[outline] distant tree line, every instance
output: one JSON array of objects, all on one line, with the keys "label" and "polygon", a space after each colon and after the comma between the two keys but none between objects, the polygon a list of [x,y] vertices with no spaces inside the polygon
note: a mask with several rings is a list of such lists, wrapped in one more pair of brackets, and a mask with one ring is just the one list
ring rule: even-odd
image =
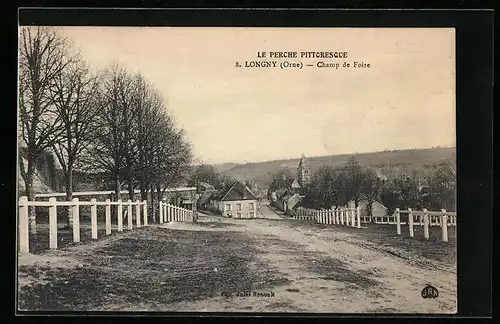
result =
[{"label": "distant tree line", "polygon": [[[50,156],[55,155],[62,170],[67,201],[72,199],[75,172],[101,174],[105,176],[104,182],[110,184],[117,198],[123,187],[129,191],[130,200],[134,198],[134,189],[140,189],[142,200],[147,199],[147,191],[151,190],[153,199],[162,199],[166,188],[184,180],[190,171],[192,159],[192,150],[189,143],[168,112],[164,98],[141,74],[130,72],[116,64],[112,64],[106,69],[93,72],[80,55],[75,52],[70,40],[62,36],[57,30],[47,27],[22,27],[20,31],[19,76],[19,100],[18,105],[19,119],[18,136],[20,145],[19,166],[28,199],[34,200],[33,183],[36,167]],[[30,209],[30,232],[36,232],[36,221],[34,209]],[[70,228],[73,221],[70,207],[67,220]]]},{"label": "distant tree line", "polygon": [[372,206],[375,201],[379,201],[388,208],[388,213],[392,214],[396,208],[405,209],[409,207],[418,210],[425,208],[429,210],[438,210],[444,208],[450,211],[455,211],[456,168],[454,163],[447,161],[435,166],[422,175],[415,173],[413,177],[403,175],[392,179],[385,179],[378,176],[375,170],[371,168],[362,168],[353,156],[343,167],[335,168],[325,165],[312,175],[311,183],[307,187],[303,204],[307,207],[316,208],[329,208],[333,206],[344,206],[352,200],[357,208],[361,200],[367,200],[367,214],[372,216]]},{"label": "distant tree line", "polygon": [[206,183],[214,186],[216,190],[222,191],[228,189],[234,183],[235,179],[224,175],[215,171],[215,169],[212,165],[208,164],[201,164],[195,167],[188,182],[188,185],[198,187],[202,183]]}]

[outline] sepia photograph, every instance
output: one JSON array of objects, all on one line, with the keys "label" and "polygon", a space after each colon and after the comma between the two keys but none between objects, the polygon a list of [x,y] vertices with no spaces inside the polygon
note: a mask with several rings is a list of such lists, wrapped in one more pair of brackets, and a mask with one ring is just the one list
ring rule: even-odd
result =
[{"label": "sepia photograph", "polygon": [[356,28],[36,26],[18,26],[17,189],[17,311],[78,312],[186,312],[392,314],[457,314],[457,264],[456,159],[456,113],[455,28]]}]

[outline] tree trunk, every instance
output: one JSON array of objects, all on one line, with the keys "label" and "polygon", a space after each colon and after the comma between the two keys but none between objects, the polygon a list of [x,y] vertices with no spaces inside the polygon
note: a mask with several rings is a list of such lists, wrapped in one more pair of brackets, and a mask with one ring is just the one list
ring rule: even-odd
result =
[{"label": "tree trunk", "polygon": [[[73,191],[73,168],[68,162],[68,168],[65,181],[66,191],[66,200],[68,201],[72,201]],[[73,221],[72,207],[68,207],[67,214],[67,228],[72,229]]]},{"label": "tree trunk", "polygon": [[115,200],[118,201],[118,199],[121,199],[120,194],[121,189],[120,185],[119,176],[116,176],[115,179],[115,183],[114,187],[115,191]]},{"label": "tree trunk", "polygon": [[368,216],[373,216],[372,206],[374,201],[373,201],[369,199],[367,199],[367,212]]},{"label": "tree trunk", "polygon": [[152,216],[152,220],[155,221],[156,209],[157,205],[156,207],[154,196],[154,187],[152,183],[151,183],[150,187],[151,197],[151,204]]},{"label": "tree trunk", "polygon": [[141,176],[140,184],[141,198],[142,201],[147,200],[147,188],[146,183],[143,176]]},{"label": "tree trunk", "polygon": [[156,190],[157,198],[158,202],[163,200],[163,194],[161,190],[160,185],[157,184],[156,186]]},{"label": "tree trunk", "polygon": [[[28,162],[28,171],[25,178],[24,177],[26,195],[28,199],[28,201],[33,201],[34,199],[33,183],[34,177],[34,171],[30,165],[30,162]],[[29,207],[29,230],[30,234],[36,234],[36,211],[34,206],[30,206],[32,207]]]},{"label": "tree trunk", "polygon": [[134,201],[135,196],[134,189],[132,181],[133,180],[129,178],[128,182],[127,180],[129,195],[129,199],[132,201]]},{"label": "tree trunk", "polygon": [[[27,171],[24,167],[24,162],[20,156],[19,163],[20,170],[25,184],[25,193],[29,201],[34,201],[34,193],[33,186],[35,171],[35,166],[37,161],[34,154],[30,153],[29,148],[26,155],[27,165]],[[29,208],[29,232],[32,234],[36,234],[36,207],[33,206]]]}]

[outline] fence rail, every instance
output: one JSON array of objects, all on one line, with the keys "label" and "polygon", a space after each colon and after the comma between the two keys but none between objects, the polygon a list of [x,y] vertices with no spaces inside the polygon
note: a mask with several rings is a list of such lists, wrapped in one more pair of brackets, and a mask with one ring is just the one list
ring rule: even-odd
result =
[{"label": "fence rail", "polygon": [[300,220],[316,220],[317,223],[331,225],[344,225],[352,227],[356,227],[360,228],[361,226],[360,210],[359,207],[355,208],[338,208],[332,207],[331,209],[313,210],[310,209],[298,208],[296,214],[293,218]]},{"label": "fence rail", "polygon": [[[136,206],[135,210],[136,220],[136,227],[148,226],[147,201],[123,201],[120,199],[116,202],[112,202],[108,199],[104,202],[99,202],[94,199],[90,201],[80,201],[77,197],[70,201],[57,201],[56,197],[52,197],[47,201],[29,201],[25,195],[19,198],[19,221],[18,225],[19,229],[19,253],[29,253],[29,207],[49,207],[49,249],[57,249],[57,207],[71,207],[73,236],[73,242],[80,242],[80,206],[91,206],[91,233],[92,239],[98,239],[97,220],[97,206],[105,206],[105,221],[106,235],[111,235],[111,206],[117,206],[117,218],[118,232],[123,232],[123,207],[127,208],[126,214],[127,216],[127,229],[133,230],[133,216],[132,212],[133,206]],[[142,207],[143,225],[141,225],[141,205]]]},{"label": "fence rail", "polygon": [[[429,238],[429,226],[440,226],[442,230],[441,233],[441,238],[443,242],[448,242],[448,226],[456,226],[456,212],[447,212],[444,208],[440,212],[436,211],[427,211],[425,208],[421,211],[414,211],[410,208],[403,210],[397,208],[393,216],[395,220],[397,234],[401,236],[401,225],[405,225],[408,224],[409,228],[409,236],[414,238],[414,226],[417,225],[423,226],[424,230],[424,236],[427,241]],[[407,223],[401,223],[401,214],[406,215],[408,219]],[[418,222],[416,222],[415,216],[419,216]]]},{"label": "fence rail", "polygon": [[[73,196],[100,196],[102,195],[107,196],[116,193],[112,190],[106,190],[104,191],[97,191],[75,192],[72,193]],[[65,197],[67,193],[45,193],[43,194],[36,194],[34,198],[42,198],[61,197]],[[197,187],[181,187],[177,188],[169,188],[165,189],[165,192],[176,192],[191,191],[195,191]],[[129,194],[129,190],[122,190],[119,194]],[[134,193],[136,194],[140,194],[141,190],[135,188]],[[151,191],[147,189],[146,193],[151,193]]]},{"label": "fence rail", "polygon": [[[428,211],[425,209],[421,211],[413,211],[410,207],[406,210],[401,210],[397,208],[394,214],[390,216],[377,217],[371,216],[361,216],[359,207],[355,208],[336,208],[317,210],[303,208],[299,207],[296,212],[293,218],[299,220],[316,220],[317,223],[331,225],[343,225],[360,228],[362,223],[387,224],[396,225],[396,233],[401,236],[401,225],[409,225],[409,236],[414,238],[414,226],[422,226],[424,229],[424,235],[425,239],[429,240],[429,227],[434,226],[440,226],[442,230],[442,242],[448,242],[448,226],[456,226],[456,212],[447,212],[444,208],[440,211]],[[402,215],[406,218],[406,221],[402,221]]]},{"label": "fence rail", "polygon": [[173,205],[165,203],[160,200],[160,210],[159,223],[161,224],[165,222],[175,221],[178,222],[194,222],[194,214],[192,210],[187,209]]}]

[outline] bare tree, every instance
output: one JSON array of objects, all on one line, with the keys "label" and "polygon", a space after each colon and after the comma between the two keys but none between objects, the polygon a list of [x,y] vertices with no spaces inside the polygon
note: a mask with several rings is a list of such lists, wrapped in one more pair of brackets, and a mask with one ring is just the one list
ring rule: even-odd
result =
[{"label": "bare tree", "polygon": [[110,180],[113,184],[116,200],[120,197],[121,186],[123,182],[122,178],[127,165],[126,160],[130,150],[133,146],[130,129],[135,113],[132,104],[133,80],[125,70],[114,63],[110,68],[106,69],[102,74],[100,85],[100,90],[97,95],[98,104],[100,108],[95,117],[99,127],[95,130],[94,138],[87,153],[87,162],[92,165],[95,169],[100,170],[108,174]]},{"label": "bare tree", "polygon": [[166,189],[183,181],[188,179],[192,172],[192,163],[193,157],[191,145],[185,139],[182,131],[176,131],[173,127],[169,126],[169,121],[165,120],[164,127],[160,133],[158,140],[160,144],[155,152],[154,159],[154,174],[152,181],[156,187],[157,197],[158,201],[163,199]]},{"label": "bare tree", "polygon": [[[52,100],[54,104],[62,131],[52,144],[52,148],[62,168],[65,181],[66,197],[69,202],[72,198],[73,188],[73,173],[75,166],[82,151],[87,148],[96,129],[96,125],[94,117],[99,110],[98,102],[96,96],[98,89],[98,83],[97,78],[91,75],[87,66],[80,60],[75,60],[72,64],[68,65],[66,69],[54,78],[54,85],[51,89]],[[67,226],[72,227],[72,209],[68,208]]]},{"label": "bare tree", "polygon": [[348,203],[347,192],[347,186],[348,186],[346,174],[345,170],[339,169],[335,169],[334,186],[335,190],[334,203],[335,206],[340,206],[345,205]]},{"label": "bare tree", "polygon": [[135,134],[137,151],[137,158],[135,162],[136,168],[136,176],[138,180],[141,193],[141,197],[143,200],[147,199],[147,191],[150,186],[156,170],[155,161],[155,156],[163,144],[158,140],[161,136],[160,129],[170,126],[165,123],[169,118],[163,112],[165,111],[164,102],[160,94],[140,76],[136,76],[136,86],[137,90],[135,96],[136,112],[135,127],[137,131]]},{"label": "bare tree", "polygon": [[[50,95],[54,79],[58,77],[71,61],[67,54],[67,40],[52,29],[45,27],[22,27],[20,31],[19,66],[19,86],[18,95],[19,105],[18,109],[19,117],[18,135],[20,140],[19,166],[21,175],[25,183],[26,193],[29,200],[34,200],[33,183],[36,165],[41,153],[52,145],[58,133],[59,117],[55,109]],[[36,217],[34,208],[31,208],[29,218],[30,232],[36,233]],[[23,155],[26,160],[26,166],[23,160]]]},{"label": "bare tree", "polygon": [[354,201],[356,207],[358,207],[362,192],[362,187],[363,177],[362,170],[357,160],[353,157],[348,160],[345,167],[346,177],[346,190],[347,198]]},{"label": "bare tree", "polygon": [[373,203],[377,201],[380,197],[382,186],[381,182],[374,171],[368,168],[369,169],[364,170],[363,174],[362,185],[362,192],[363,196],[367,201],[367,214],[372,217],[373,213]]}]

